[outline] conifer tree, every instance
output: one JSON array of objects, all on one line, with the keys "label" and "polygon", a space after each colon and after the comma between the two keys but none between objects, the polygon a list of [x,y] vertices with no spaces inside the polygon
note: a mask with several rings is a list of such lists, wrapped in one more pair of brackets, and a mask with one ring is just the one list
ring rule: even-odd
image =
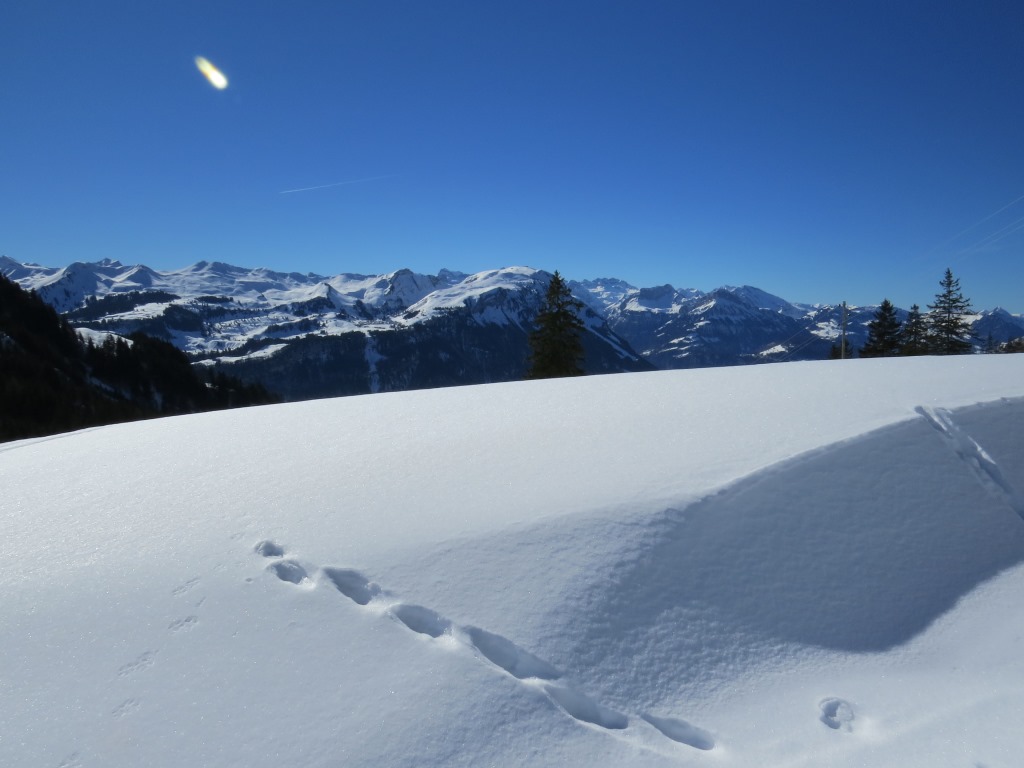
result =
[{"label": "conifer tree", "polygon": [[1001,345],[1000,344],[999,353],[1024,353],[1024,337],[1018,337],[1020,338],[1013,339]]},{"label": "conifer tree", "polygon": [[841,340],[832,344],[830,348],[829,355],[829,360],[849,359],[853,359],[856,350],[852,345],[849,339]]},{"label": "conifer tree", "polygon": [[965,298],[960,290],[960,280],[955,278],[948,267],[940,284],[942,291],[935,295],[935,304],[929,304],[928,323],[928,333],[929,351],[934,354],[947,355],[971,353],[972,348],[971,340],[973,336],[970,325],[964,317],[971,313],[970,300]]},{"label": "conifer tree", "polygon": [[577,313],[582,309],[583,304],[573,296],[564,280],[556,270],[549,284],[543,304],[536,318],[536,327],[529,337],[531,350],[530,365],[526,378],[536,379],[583,375],[584,371],[580,366],[584,356],[581,339],[584,326]]},{"label": "conifer tree", "polygon": [[884,299],[876,311],[873,320],[868,323],[868,339],[860,351],[860,357],[864,358],[873,357],[891,357],[899,354],[899,340],[901,328],[901,324],[897,316],[895,307],[888,299]]},{"label": "conifer tree", "polygon": [[913,304],[907,318],[900,332],[898,342],[898,354],[902,356],[915,356],[928,354],[927,324],[918,304]]}]

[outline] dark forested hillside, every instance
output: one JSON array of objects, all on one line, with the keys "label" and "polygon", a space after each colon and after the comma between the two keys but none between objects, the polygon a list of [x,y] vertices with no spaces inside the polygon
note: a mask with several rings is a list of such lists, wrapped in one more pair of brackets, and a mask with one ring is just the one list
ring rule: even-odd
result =
[{"label": "dark forested hillside", "polygon": [[262,387],[244,384],[220,374],[203,377],[192,367],[186,355],[167,342],[136,333],[127,339],[108,336],[100,345],[82,341],[69,323],[35,295],[0,275],[0,441],[51,434],[91,426],[155,416],[177,414],[270,402],[274,400]]}]

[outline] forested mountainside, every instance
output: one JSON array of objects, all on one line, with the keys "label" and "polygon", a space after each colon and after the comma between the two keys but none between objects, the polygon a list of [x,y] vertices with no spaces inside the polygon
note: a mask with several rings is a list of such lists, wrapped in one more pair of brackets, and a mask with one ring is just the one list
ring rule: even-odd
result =
[{"label": "forested mountainside", "polygon": [[192,366],[188,356],[169,342],[136,332],[126,338],[93,332],[79,332],[42,299],[0,275],[0,441],[32,437],[115,422],[272,402],[276,399],[259,385],[245,384],[220,372],[209,374]]}]

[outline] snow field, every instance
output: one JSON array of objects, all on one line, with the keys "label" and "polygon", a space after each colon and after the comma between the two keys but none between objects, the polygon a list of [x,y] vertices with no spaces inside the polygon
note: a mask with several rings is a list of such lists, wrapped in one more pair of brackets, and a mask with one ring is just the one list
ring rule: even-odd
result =
[{"label": "snow field", "polygon": [[1024,482],[1024,357],[985,357],[858,361],[622,375],[325,400],[136,423],[0,446],[0,616],[0,764],[49,766],[421,765],[1012,766],[1024,747],[1016,724],[1024,713],[1024,666],[1017,651],[1024,632],[1024,527],[1019,502]]}]

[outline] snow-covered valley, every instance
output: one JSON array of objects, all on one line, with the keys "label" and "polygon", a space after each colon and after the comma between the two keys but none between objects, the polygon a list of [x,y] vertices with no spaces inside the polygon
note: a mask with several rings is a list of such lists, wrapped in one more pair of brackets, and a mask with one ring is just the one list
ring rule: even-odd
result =
[{"label": "snow-covered valley", "polygon": [[53,766],[676,766],[1014,766],[1023,750],[1024,666],[1019,650],[1024,633],[1024,355],[831,361],[631,374],[395,393],[296,403],[131,423],[0,446],[0,586],[0,765]]}]

